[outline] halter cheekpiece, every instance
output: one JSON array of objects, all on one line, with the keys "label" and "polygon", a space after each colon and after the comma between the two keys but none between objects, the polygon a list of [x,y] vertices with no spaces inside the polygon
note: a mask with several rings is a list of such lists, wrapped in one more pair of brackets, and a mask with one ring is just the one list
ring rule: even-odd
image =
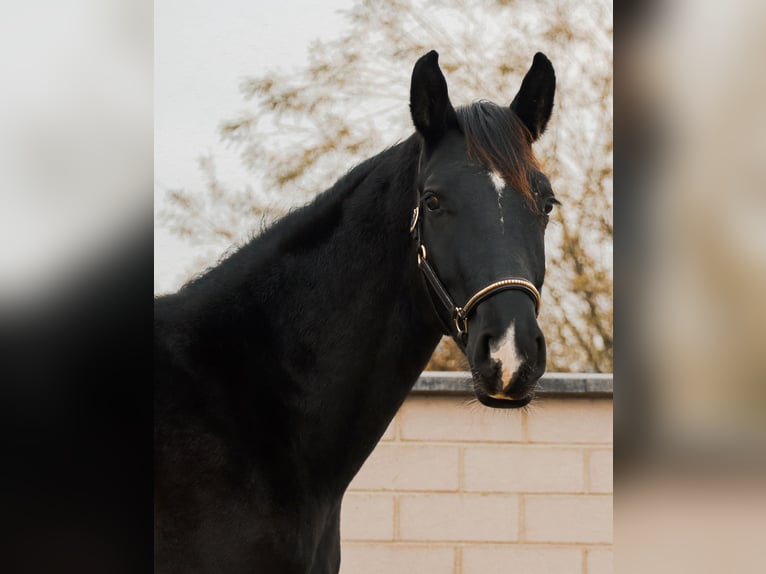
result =
[{"label": "halter cheekpiece", "polygon": [[535,305],[535,315],[539,314],[541,303],[541,296],[536,286],[526,279],[514,277],[503,278],[491,283],[474,293],[463,306],[457,306],[444,285],[439,278],[427,259],[427,250],[422,240],[421,198],[418,193],[418,202],[412,214],[409,231],[417,243],[417,256],[418,266],[436,295],[450,315],[455,327],[458,339],[463,343],[467,341],[468,331],[468,319],[471,312],[478,304],[501,291],[514,289],[523,291],[531,297]]}]

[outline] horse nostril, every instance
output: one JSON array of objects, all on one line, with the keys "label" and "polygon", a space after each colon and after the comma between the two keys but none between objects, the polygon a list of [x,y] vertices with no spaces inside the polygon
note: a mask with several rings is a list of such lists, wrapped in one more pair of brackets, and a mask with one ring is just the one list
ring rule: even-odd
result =
[{"label": "horse nostril", "polygon": [[523,331],[519,340],[519,345],[523,359],[523,361],[526,365],[527,369],[535,369],[545,365],[546,357],[546,353],[545,340],[542,332],[536,324],[528,325],[528,329],[525,337]]},{"label": "horse nostril", "polygon": [[480,339],[479,344],[479,350],[483,358],[489,358],[490,354],[490,345],[491,337],[487,334],[483,334]]},{"label": "horse nostril", "polygon": [[474,363],[488,363],[491,356],[490,345],[491,338],[488,334],[483,334],[477,338],[476,345],[473,352]]},{"label": "horse nostril", "polygon": [[492,376],[494,364],[491,360],[491,336],[485,333],[478,334],[472,346],[470,343],[467,352],[472,369],[488,377]]}]

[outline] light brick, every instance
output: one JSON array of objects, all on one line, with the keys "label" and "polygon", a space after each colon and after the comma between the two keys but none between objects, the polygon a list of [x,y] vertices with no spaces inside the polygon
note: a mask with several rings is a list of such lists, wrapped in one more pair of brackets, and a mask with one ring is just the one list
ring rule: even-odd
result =
[{"label": "light brick", "polygon": [[468,546],[463,549],[462,574],[506,574],[510,572],[516,572],[526,574],[580,574],[582,561],[582,550],[574,548],[512,548],[501,546]]},{"label": "light brick", "polygon": [[545,399],[538,402],[534,408],[528,413],[528,441],[533,442],[580,443],[613,443],[613,402],[609,399]]},{"label": "light brick", "polygon": [[454,494],[428,494],[426,495],[401,495],[399,502],[399,528],[400,538],[404,540],[453,541],[515,541],[518,537],[519,508],[518,497],[502,495]]},{"label": "light brick", "polygon": [[589,549],[587,555],[586,574],[613,574],[613,551],[610,549]]},{"label": "light brick", "polygon": [[597,493],[609,493],[613,492],[613,451],[597,451],[595,450],[590,453],[589,472],[589,491]]},{"label": "light brick", "polygon": [[604,543],[612,541],[612,498],[608,496],[594,495],[525,495],[525,540],[536,542],[565,542]]},{"label": "light brick", "polygon": [[496,447],[474,447],[466,449],[464,463],[464,489],[470,491],[499,492],[582,492],[584,488],[584,470],[583,451],[576,449],[565,449],[545,447],[514,446]]},{"label": "light brick", "polygon": [[423,397],[413,396],[408,399],[399,412],[401,440],[516,442],[522,441],[522,414],[518,411],[498,410],[475,405],[467,405],[464,397]]},{"label": "light brick", "polygon": [[454,551],[451,547],[415,546],[392,544],[375,544],[343,543],[341,553],[341,565],[340,574],[389,574],[393,573],[454,574]]},{"label": "light brick", "polygon": [[400,443],[381,443],[376,448],[352,482],[349,488],[353,490],[416,490],[455,491],[458,486],[458,448],[449,446],[419,445],[404,445]]},{"label": "light brick", "polygon": [[341,538],[347,540],[393,540],[394,530],[394,499],[392,495],[387,495],[360,493],[347,493],[343,500],[341,516]]}]

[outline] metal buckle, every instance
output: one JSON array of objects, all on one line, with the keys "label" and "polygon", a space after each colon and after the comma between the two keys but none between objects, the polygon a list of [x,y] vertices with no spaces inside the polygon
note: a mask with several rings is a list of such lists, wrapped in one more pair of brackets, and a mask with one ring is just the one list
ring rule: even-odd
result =
[{"label": "metal buckle", "polygon": [[427,259],[427,253],[425,245],[421,244],[420,244],[417,252],[418,264],[419,264]]}]

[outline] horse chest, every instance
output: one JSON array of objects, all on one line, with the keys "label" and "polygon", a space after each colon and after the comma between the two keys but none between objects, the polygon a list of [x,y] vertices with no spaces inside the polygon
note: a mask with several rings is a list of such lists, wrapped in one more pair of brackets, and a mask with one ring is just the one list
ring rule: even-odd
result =
[{"label": "horse chest", "polygon": [[284,508],[282,502],[276,504],[266,498],[252,498],[253,493],[217,492],[196,493],[196,505],[190,505],[185,514],[177,508],[173,518],[173,525],[182,527],[171,530],[164,530],[161,517],[157,525],[158,545],[156,572],[164,574],[197,573],[201,574],[226,572],[232,574],[256,572],[266,574],[334,574],[338,572],[340,556],[339,515],[340,503],[306,512],[307,504],[297,502],[293,507]]}]

